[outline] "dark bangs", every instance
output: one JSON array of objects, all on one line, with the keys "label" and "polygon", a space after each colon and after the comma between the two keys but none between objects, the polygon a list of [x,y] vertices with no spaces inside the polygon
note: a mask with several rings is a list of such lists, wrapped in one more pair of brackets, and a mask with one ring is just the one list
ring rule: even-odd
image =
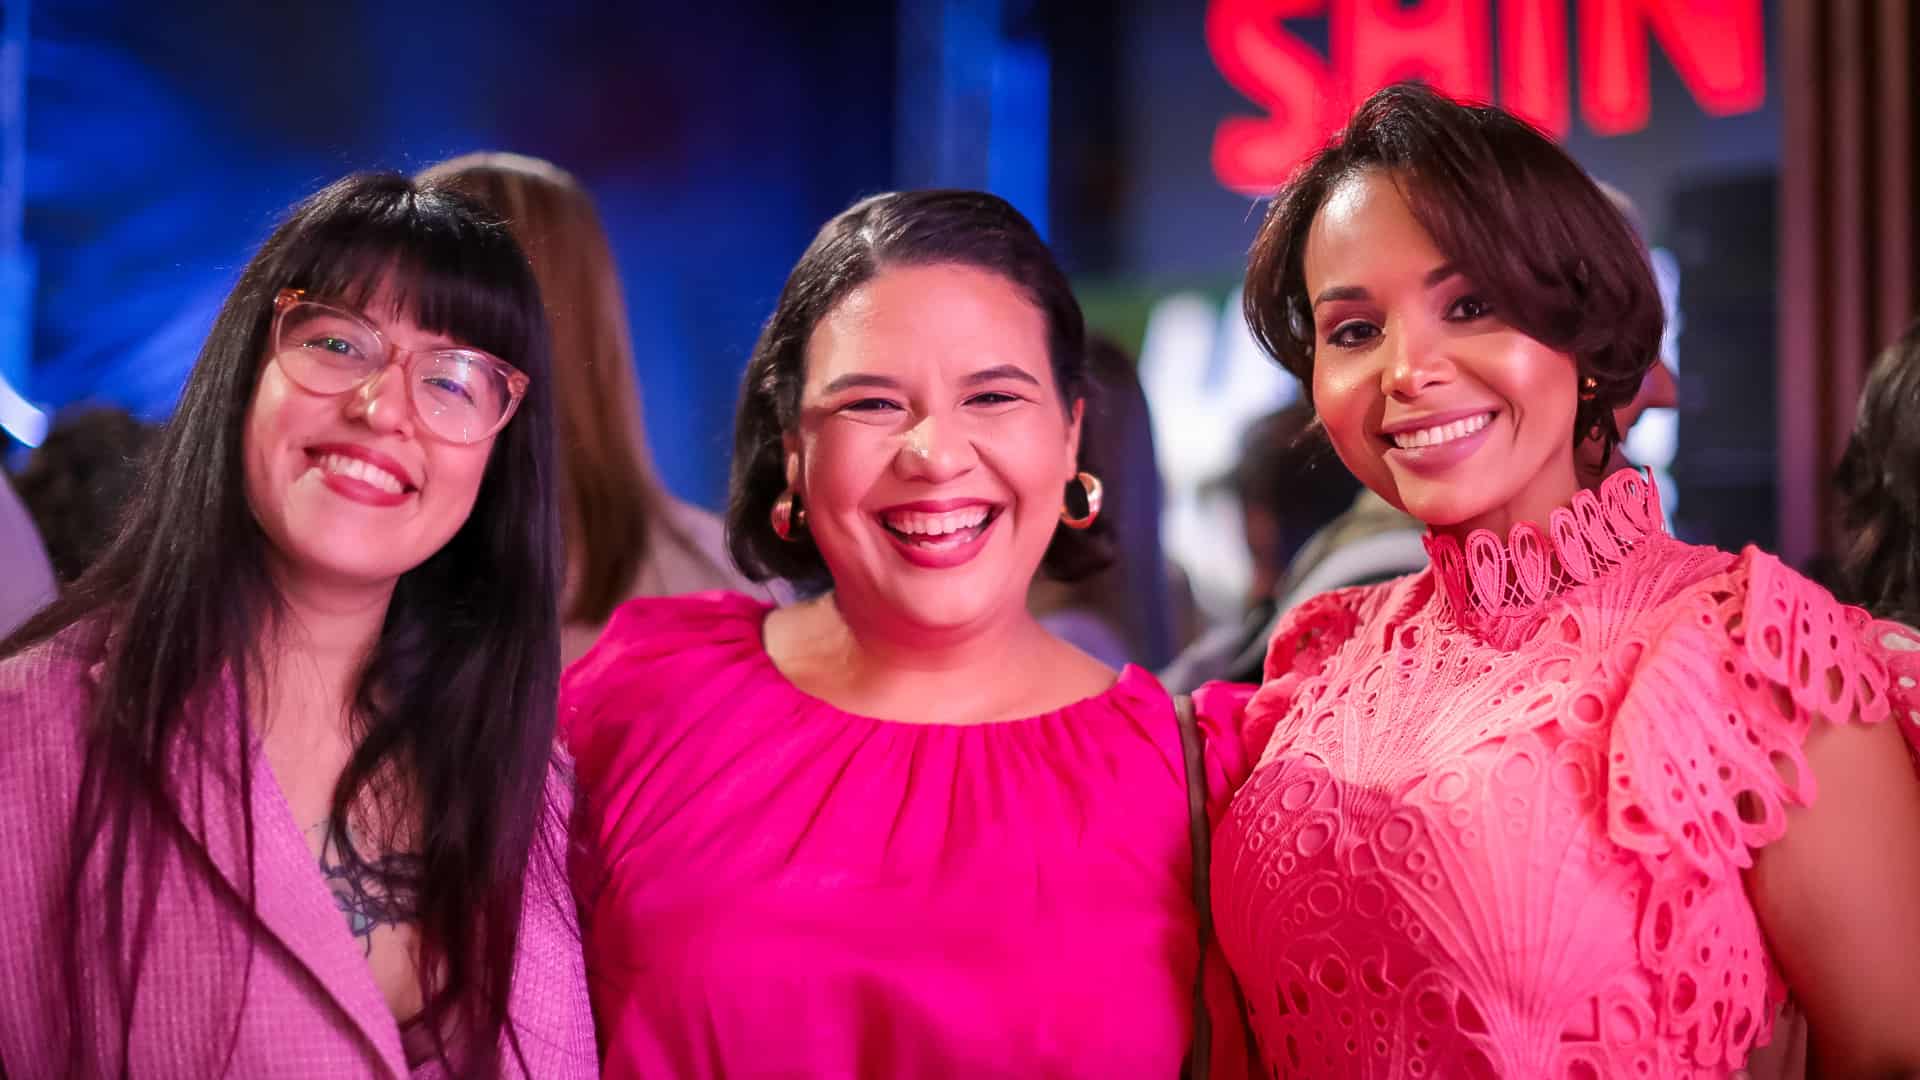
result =
[{"label": "dark bangs", "polygon": [[545,334],[538,308],[530,310],[525,297],[539,294],[529,264],[503,224],[477,203],[451,190],[416,185],[396,175],[390,183],[374,183],[338,193],[324,192],[305,206],[303,235],[288,247],[289,262],[276,270],[277,288],[301,288],[313,299],[333,301],[368,312],[381,289],[396,309],[424,329],[494,354],[542,383],[546,375],[544,350],[535,345]]}]

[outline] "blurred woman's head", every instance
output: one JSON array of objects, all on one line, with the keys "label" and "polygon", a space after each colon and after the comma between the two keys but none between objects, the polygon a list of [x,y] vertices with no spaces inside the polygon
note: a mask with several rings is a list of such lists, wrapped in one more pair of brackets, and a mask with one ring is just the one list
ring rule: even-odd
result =
[{"label": "blurred woman's head", "polygon": [[1241,506],[1247,546],[1255,568],[1248,598],[1256,604],[1273,598],[1295,556],[1317,532],[1351,507],[1360,485],[1330,450],[1321,432],[1314,427],[1312,409],[1306,402],[1296,402],[1253,423],[1243,437],[1242,456],[1229,478]]},{"label": "blurred woman's head", "polygon": [[558,426],[558,495],[568,552],[567,622],[594,624],[604,622],[615,605],[626,598],[656,539],[650,525],[659,520],[664,495],[647,455],[628,318],[620,278],[603,224],[590,194],[571,174],[544,160],[516,154],[491,152],[459,156],[425,171],[421,180],[466,193],[503,219],[531,261],[551,320],[554,359],[553,392]]},{"label": "blurred woman's head", "polygon": [[1844,600],[1861,605],[1881,617],[1920,625],[1920,322],[1916,322],[1876,360],[1863,390],[1854,429],[1835,473],[1843,538],[1840,552],[1838,592]]},{"label": "blurred woman's head", "polygon": [[[1034,229],[1008,203],[989,194],[963,191],[916,191],[875,196],[855,205],[825,225],[794,268],[748,365],[738,417],[728,527],[734,557],[751,575],[833,585],[843,604],[880,605],[908,623],[934,628],[962,627],[1023,610],[1028,583],[1042,564],[1056,577],[1075,578],[1099,568],[1107,559],[1097,532],[1060,528],[1062,506],[1077,474],[1080,425],[1090,387],[1083,317],[1064,276]],[[791,507],[789,536],[781,538],[771,519],[783,496]]]},{"label": "blurred woman's head", "polygon": [[64,586],[75,582],[111,542],[125,509],[139,486],[139,465],[159,430],[119,408],[90,405],[63,412],[15,480],[16,491],[30,512],[56,574]]},{"label": "blurred woman's head", "polygon": [[[246,712],[187,707],[229,679],[244,703],[299,604],[332,589],[385,593],[386,614],[349,705],[356,746],[335,787],[333,829],[364,799],[411,808],[422,819],[416,863],[363,867],[396,895],[416,896],[426,1020],[455,1057],[489,1072],[504,1016],[520,913],[521,875],[541,809],[557,683],[559,538],[551,493],[552,430],[547,333],[535,278],[510,234],[465,197],[393,174],[341,179],[297,205],[247,265],[218,315],[112,546],[61,600],[0,647],[7,654],[91,618],[105,640],[75,824],[69,909],[99,909],[83,890],[89,850],[124,859],[145,807],[199,781],[177,775],[165,750],[181,735],[236,754],[251,743]],[[244,796],[230,812],[251,836],[251,807]],[[162,859],[165,847],[147,843],[146,858]],[[229,730],[200,731],[213,718]],[[489,763],[479,783],[472,762]]]},{"label": "blurred woman's head", "polygon": [[1573,449],[1596,434],[1608,447],[1619,438],[1613,411],[1630,403],[1657,357],[1663,319],[1658,293],[1641,246],[1619,211],[1565,152],[1527,124],[1494,107],[1461,105],[1413,83],[1381,89],[1359,108],[1343,133],[1317,154],[1275,199],[1252,248],[1244,300],[1248,319],[1261,345],[1311,388],[1315,407],[1342,459],[1363,482],[1395,505],[1436,527],[1451,529],[1541,519],[1577,489]]}]

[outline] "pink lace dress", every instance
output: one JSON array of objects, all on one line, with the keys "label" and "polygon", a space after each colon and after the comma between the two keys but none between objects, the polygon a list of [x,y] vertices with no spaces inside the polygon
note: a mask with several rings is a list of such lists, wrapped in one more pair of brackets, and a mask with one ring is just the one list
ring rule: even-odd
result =
[{"label": "pink lace dress", "polygon": [[[853,715],[800,692],[774,666],[761,644],[767,605],[730,593],[623,604],[597,645],[564,676],[560,714],[577,761],[581,805],[573,872],[605,1073],[610,1077],[1175,1077],[1189,1048],[1197,942],[1183,754],[1171,700],[1147,671],[1129,666],[1110,691],[1040,716],[976,727],[893,722]],[[1209,962],[1217,1031],[1214,1078],[1245,1076],[1246,1061],[1224,960]]]},{"label": "pink lace dress", "polygon": [[1240,717],[1254,769],[1218,820],[1213,861],[1215,911],[1222,943],[1244,990],[1264,1057],[1276,1076],[1386,1078],[1477,1075],[1554,1078],[1728,1076],[1765,1039],[1784,990],[1741,882],[1754,850],[1783,834],[1786,808],[1817,796],[1800,747],[1814,722],[1883,721],[1899,679],[1883,640],[1912,632],[1875,623],[1756,549],[1735,555],[1666,536],[1650,480],[1627,470],[1553,514],[1549,528],[1428,540],[1432,566],[1398,581],[1329,594],[1304,605],[1275,632],[1262,688],[1203,688],[1203,711]]}]

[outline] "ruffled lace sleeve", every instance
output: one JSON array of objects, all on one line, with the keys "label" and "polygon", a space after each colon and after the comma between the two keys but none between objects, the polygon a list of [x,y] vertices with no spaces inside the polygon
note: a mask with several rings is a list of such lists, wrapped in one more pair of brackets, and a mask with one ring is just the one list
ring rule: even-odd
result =
[{"label": "ruffled lace sleeve", "polygon": [[1303,683],[1319,674],[1327,659],[1354,634],[1360,622],[1358,598],[1379,587],[1363,587],[1326,593],[1307,600],[1281,619],[1269,644],[1263,683],[1258,687],[1229,683],[1208,683],[1193,693],[1199,723],[1208,747],[1210,814],[1217,824],[1232,796],[1259,762],[1273,736],[1276,724],[1286,713]]},{"label": "ruffled lace sleeve", "polygon": [[1889,716],[1889,669],[1867,633],[1867,618],[1765,553],[1749,548],[1731,568],[1681,595],[1644,632],[1633,632],[1605,662],[1613,667],[1592,691],[1571,702],[1567,722],[1576,728],[1610,721],[1606,819],[1609,837],[1647,865],[1650,893],[1641,900],[1637,943],[1641,961],[1660,983],[1663,1028],[1693,1047],[1693,1060],[1737,1067],[1769,1030],[1771,1010],[1755,1011],[1756,997],[1777,1005],[1785,991],[1737,875],[1752,864],[1754,851],[1785,834],[1787,807],[1811,804],[1819,792],[1802,749],[1814,723],[1878,723]]},{"label": "ruffled lace sleeve", "polygon": [[1889,715],[1888,674],[1883,651],[1867,642],[1865,618],[1771,556],[1750,547],[1730,572],[1688,594],[1646,640],[1644,651],[1629,644],[1621,666],[1626,688],[1612,732],[1608,828],[1615,842],[1651,858],[1673,855],[1712,877],[1751,865],[1751,852],[1784,833],[1786,806],[1811,804],[1818,791],[1801,749],[1814,721],[1875,723]]},{"label": "ruffled lace sleeve", "polygon": [[1891,714],[1906,738],[1915,758],[1916,768],[1920,768],[1920,631],[1900,623],[1886,620],[1874,620],[1867,624],[1866,637],[1870,644],[1880,652],[1889,673],[1888,693]]}]

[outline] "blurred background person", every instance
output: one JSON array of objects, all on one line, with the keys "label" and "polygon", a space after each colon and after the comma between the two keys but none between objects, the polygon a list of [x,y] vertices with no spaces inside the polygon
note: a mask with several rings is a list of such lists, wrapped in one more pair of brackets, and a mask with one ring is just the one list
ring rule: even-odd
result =
[{"label": "blurred background person", "polygon": [[1110,339],[1094,335],[1088,342],[1091,383],[1081,433],[1081,459],[1086,469],[1102,479],[1104,495],[1101,517],[1109,523],[1113,554],[1112,565],[1072,582],[1041,575],[1035,578],[1029,597],[1029,606],[1051,632],[1116,669],[1134,662],[1153,669],[1172,656],[1176,621],[1174,595],[1184,581],[1172,574],[1161,544],[1162,485],[1155,455],[1150,412],[1132,357]]},{"label": "blurred background person", "polygon": [[30,514],[15,492],[4,471],[0,471],[0,637],[4,637],[57,596],[58,586],[54,571]]},{"label": "blurred background person", "polygon": [[[1161,675],[1174,692],[1189,691],[1208,681],[1257,682],[1268,634],[1284,603],[1328,554],[1372,535],[1359,524],[1340,530],[1328,530],[1332,522],[1355,511],[1355,497],[1363,488],[1333,452],[1315,421],[1311,405],[1301,400],[1257,421],[1247,433],[1240,462],[1224,480],[1242,506],[1245,542],[1255,567],[1244,618],[1215,628],[1187,648]],[[1401,545],[1402,558],[1370,562],[1335,580],[1323,576],[1308,583],[1315,591],[1403,574],[1424,565],[1426,555],[1415,528],[1409,543]],[[1306,558],[1310,544],[1320,550]]]},{"label": "blurred background person", "polygon": [[1920,626],[1920,322],[1916,322],[1875,361],[1863,389],[1854,427],[1834,474],[1842,535],[1833,576],[1837,595],[1884,619]]},{"label": "blurred background person", "polygon": [[451,159],[424,172],[421,179],[466,192],[501,215],[527,253],[538,278],[552,327],[561,521],[566,542],[567,568],[562,596],[564,665],[587,651],[617,604],[634,597],[733,589],[771,598],[772,590],[749,582],[731,563],[720,518],[670,495],[653,470],[643,425],[628,318],[620,278],[599,214],[588,191],[568,173],[545,160],[509,153],[478,153]]},{"label": "blurred background person", "polygon": [[[1654,409],[1671,410],[1678,405],[1678,389],[1672,348],[1682,316],[1663,288],[1661,296],[1667,323],[1662,334],[1660,359],[1650,367],[1633,399],[1615,411],[1615,424],[1620,437],[1614,440],[1588,439],[1578,450],[1578,462],[1584,482],[1595,486],[1616,471],[1645,464],[1630,459],[1637,425]],[[1646,251],[1647,226],[1639,208],[1629,196],[1611,184],[1596,179],[1595,184],[1627,221]],[[1654,473],[1667,513],[1675,503],[1671,477],[1662,466]],[[1661,264],[1648,250],[1649,260],[1658,284],[1661,280]],[[1673,438],[1670,430],[1665,433],[1668,439]]]},{"label": "blurred background person", "polygon": [[140,484],[141,460],[159,430],[119,408],[96,406],[61,413],[42,444],[32,452],[15,482],[20,495],[35,522],[62,587],[75,583],[117,534],[121,514]]}]

